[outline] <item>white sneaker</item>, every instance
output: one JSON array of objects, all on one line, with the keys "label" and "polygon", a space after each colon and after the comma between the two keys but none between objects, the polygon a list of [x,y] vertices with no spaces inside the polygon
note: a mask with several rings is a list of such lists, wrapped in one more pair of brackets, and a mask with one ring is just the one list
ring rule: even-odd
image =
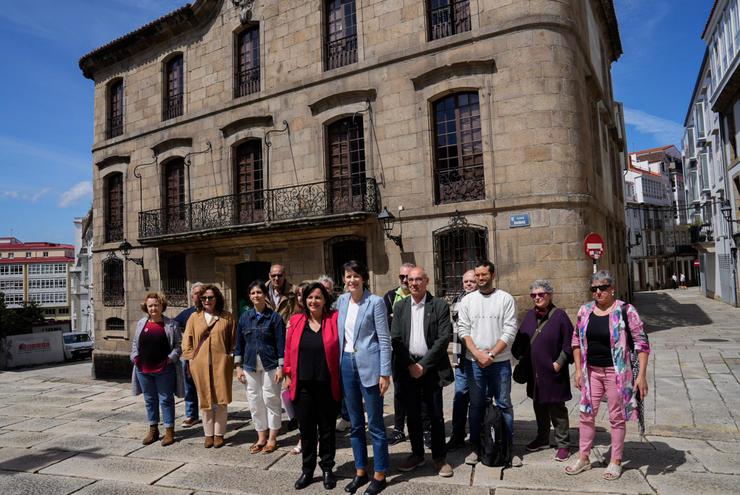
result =
[{"label": "white sneaker", "polygon": [[473,450],[465,459],[465,464],[470,465],[476,465],[479,461],[479,456],[477,452]]},{"label": "white sneaker", "polygon": [[335,428],[337,432],[345,432],[350,426],[350,422],[343,419],[344,418],[339,418],[336,423],[336,428]]}]

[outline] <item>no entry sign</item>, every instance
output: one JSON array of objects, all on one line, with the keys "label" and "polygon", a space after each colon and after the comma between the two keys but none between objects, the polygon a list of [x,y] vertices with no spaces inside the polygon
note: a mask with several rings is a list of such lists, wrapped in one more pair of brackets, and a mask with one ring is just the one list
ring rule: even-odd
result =
[{"label": "no entry sign", "polygon": [[589,233],[584,240],[584,251],[586,255],[594,260],[597,260],[604,256],[603,255],[605,250],[605,244],[603,238],[599,234],[595,233]]},{"label": "no entry sign", "polygon": [[700,260],[697,259],[693,261],[693,265],[694,267],[698,267],[702,266],[700,264]]}]

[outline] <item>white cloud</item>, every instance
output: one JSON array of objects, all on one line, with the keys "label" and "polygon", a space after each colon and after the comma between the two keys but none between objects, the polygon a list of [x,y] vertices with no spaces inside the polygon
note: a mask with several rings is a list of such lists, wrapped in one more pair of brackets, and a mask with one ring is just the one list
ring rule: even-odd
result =
[{"label": "white cloud", "polygon": [[624,110],[625,123],[629,126],[633,126],[637,132],[653,136],[658,146],[673,144],[680,146],[684,130],[683,126],[679,123],[635,109],[625,107]]},{"label": "white cloud", "polygon": [[8,199],[24,201],[32,203],[36,203],[39,199],[51,191],[52,189],[48,187],[33,191],[11,190],[0,190],[0,199]]},{"label": "white cloud", "polygon": [[[83,171],[90,171],[91,167],[89,158],[78,156],[65,150],[59,150],[43,146],[38,143],[33,143],[8,135],[0,135],[0,146],[6,152],[6,156],[16,155],[24,157],[26,162],[32,163],[42,163],[56,165],[61,165]],[[36,160],[28,160],[32,158]]]},{"label": "white cloud", "polygon": [[68,206],[92,194],[92,185],[90,181],[83,181],[76,184],[66,191],[61,194],[58,205],[63,208]]}]

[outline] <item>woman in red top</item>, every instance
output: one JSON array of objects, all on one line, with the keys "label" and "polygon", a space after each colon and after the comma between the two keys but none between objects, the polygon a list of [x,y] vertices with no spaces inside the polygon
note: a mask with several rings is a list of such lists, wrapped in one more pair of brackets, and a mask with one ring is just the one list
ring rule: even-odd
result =
[{"label": "woman in red top", "polygon": [[137,322],[136,331],[132,344],[131,360],[134,365],[132,380],[133,391],[135,395],[143,392],[149,424],[149,432],[143,440],[143,445],[148,445],[159,439],[158,425],[160,418],[160,406],[162,411],[165,435],[162,441],[163,446],[171,445],[174,441],[175,394],[182,398],[182,381],[181,368],[175,364],[179,359],[181,352],[181,333],[177,321],[164,316],[163,312],[168,305],[164,295],[157,293],[148,293],[141,308],[147,315]]},{"label": "woman in red top", "polygon": [[323,472],[323,485],[328,491],[336,486],[336,479],[332,471],[335,455],[335,422],[341,397],[339,379],[339,349],[336,313],[329,309],[329,295],[322,284],[314,282],[303,290],[302,297],[304,312],[292,316],[288,324],[284,362],[285,383],[290,390],[290,397],[295,407],[302,443],[302,473],[295,485],[296,489],[306,488],[313,480],[313,473],[317,463],[317,442],[320,458],[319,465]]}]

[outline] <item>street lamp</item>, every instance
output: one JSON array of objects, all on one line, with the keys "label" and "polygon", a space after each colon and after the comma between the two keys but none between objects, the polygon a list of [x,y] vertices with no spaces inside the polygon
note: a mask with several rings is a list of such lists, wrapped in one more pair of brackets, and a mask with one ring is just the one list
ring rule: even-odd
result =
[{"label": "street lamp", "polygon": [[400,249],[403,253],[403,245],[401,235],[392,235],[391,233],[393,230],[395,223],[395,217],[385,206],[380,214],[377,215],[377,218],[381,225],[385,234],[386,238],[394,242]]},{"label": "street lamp", "polygon": [[121,252],[125,260],[130,261],[139,266],[143,268],[144,266],[143,257],[137,258],[129,257],[130,251],[131,253],[132,246],[125,238],[122,243],[119,245],[119,249]]},{"label": "street lamp", "polygon": [[729,200],[724,200],[720,209],[721,214],[731,227],[735,223],[740,224],[740,220],[736,220],[732,218],[732,208]]}]

